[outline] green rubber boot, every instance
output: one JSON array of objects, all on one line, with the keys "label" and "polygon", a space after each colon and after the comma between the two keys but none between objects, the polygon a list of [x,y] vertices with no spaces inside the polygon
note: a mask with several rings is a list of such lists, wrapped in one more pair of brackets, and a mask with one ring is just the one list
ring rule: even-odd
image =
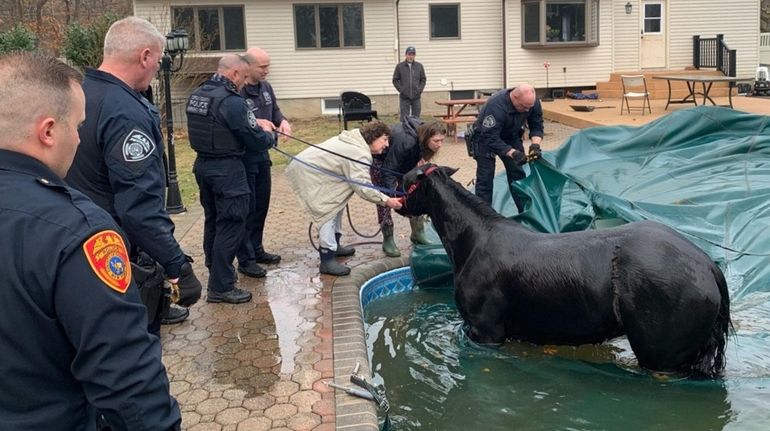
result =
[{"label": "green rubber boot", "polygon": [[381,229],[383,237],[382,249],[388,257],[399,257],[401,254],[395,242],[394,237],[394,229],[393,225],[382,225]]},{"label": "green rubber boot", "polygon": [[411,232],[410,239],[413,244],[427,245],[431,242],[426,238],[424,228],[424,219],[421,217],[413,217],[409,219],[411,228]]},{"label": "green rubber boot", "polygon": [[346,257],[354,255],[356,251],[354,247],[350,246],[343,246],[340,242],[342,235],[341,233],[336,233],[335,236],[337,245],[336,256],[339,257]]}]

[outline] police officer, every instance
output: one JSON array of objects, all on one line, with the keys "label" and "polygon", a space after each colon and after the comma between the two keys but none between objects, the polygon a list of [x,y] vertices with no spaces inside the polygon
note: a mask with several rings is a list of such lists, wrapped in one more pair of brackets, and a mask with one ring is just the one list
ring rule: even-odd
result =
[{"label": "police officer", "polygon": [[0,339],[3,344],[0,365],[0,430],[93,430],[97,410],[102,413],[113,430],[159,430],[180,429],[181,418],[177,402],[169,395],[169,384],[161,359],[159,339],[146,332],[146,308],[142,305],[136,285],[132,281],[125,240],[111,216],[63,180],[78,145],[78,127],[85,118],[85,99],[80,84],[81,74],[57,60],[34,53],[14,53],[0,56],[0,176],[0,258],[5,263],[0,275]]},{"label": "police officer", "polygon": [[[267,150],[256,152],[247,150],[244,156],[244,163],[250,192],[250,204],[246,227],[246,234],[237,254],[239,272],[251,277],[264,277],[267,271],[258,264],[278,264],[282,256],[265,252],[263,245],[263,232],[271,195],[271,162]],[[279,109],[273,88],[266,79],[270,69],[270,58],[267,52],[259,48],[249,48],[245,56],[250,63],[250,67],[246,77],[246,83],[241,91],[242,96],[246,99],[247,105],[256,118],[259,125],[266,131],[276,130],[285,135],[291,136],[292,132],[290,124]]]},{"label": "police officer", "polygon": [[197,154],[193,170],[200,189],[200,200],[204,210],[204,248],[206,263],[210,270],[207,302],[243,303],[251,300],[251,293],[235,287],[235,275],[233,261],[244,235],[246,218],[249,212],[250,193],[243,161],[244,151],[263,152],[276,144],[274,138],[259,127],[253,114],[249,111],[245,99],[238,93],[244,84],[249,65],[244,57],[229,53],[220,59],[217,72],[190,95],[186,109],[190,144]]},{"label": "police officer", "polygon": [[[170,281],[179,283],[181,291],[180,306],[190,306],[200,298],[201,287],[186,256],[173,236],[174,225],[165,209],[164,200],[166,185],[163,142],[160,130],[160,120],[157,109],[137,92],[146,90],[158,70],[165,39],[150,22],[136,17],[129,17],[113,23],[106,35],[104,43],[104,59],[98,70],[88,69],[83,85],[86,96],[87,119],[80,130],[81,144],[66,179],[71,185],[86,194],[98,205],[109,212],[125,231],[132,246],[131,255],[133,262],[138,258],[140,250],[159,263]],[[153,332],[159,330],[158,304],[166,301],[160,301],[162,282],[142,289],[144,298],[155,298],[146,302]],[[190,314],[186,309],[167,307],[165,319],[171,323],[183,320]]]},{"label": "police officer", "polygon": [[[531,85],[523,84],[511,89],[503,89],[492,95],[481,109],[474,125],[475,133],[473,139],[477,146],[475,157],[477,163],[476,180],[476,195],[491,205],[496,156],[500,158],[505,166],[508,184],[526,177],[521,165],[527,161],[522,142],[525,124],[529,129],[529,135],[531,140],[530,153],[540,154],[540,145],[544,132],[542,107]],[[514,195],[514,201],[519,212],[523,212],[523,206]]]}]

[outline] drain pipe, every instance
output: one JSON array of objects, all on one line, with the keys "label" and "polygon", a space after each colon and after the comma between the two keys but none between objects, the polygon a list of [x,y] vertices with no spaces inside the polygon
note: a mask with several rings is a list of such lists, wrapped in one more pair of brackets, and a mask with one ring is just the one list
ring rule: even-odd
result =
[{"label": "drain pipe", "polygon": [[506,7],[506,0],[502,0],[502,14],[501,12],[502,20],[502,70],[502,88],[507,88],[507,46]]},{"label": "drain pipe", "polygon": [[400,0],[394,0],[395,12],[395,31],[396,29],[395,51],[396,63],[400,62],[400,42],[399,7]]}]

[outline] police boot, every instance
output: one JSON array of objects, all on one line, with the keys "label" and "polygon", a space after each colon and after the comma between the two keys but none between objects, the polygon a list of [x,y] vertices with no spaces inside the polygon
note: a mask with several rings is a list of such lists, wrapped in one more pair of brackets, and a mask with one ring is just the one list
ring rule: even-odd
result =
[{"label": "police boot", "polygon": [[383,238],[382,249],[388,257],[399,257],[401,254],[399,250],[396,245],[394,238],[394,225],[382,225],[382,229],[381,227]]},{"label": "police boot", "polygon": [[411,228],[411,232],[410,239],[413,244],[418,244],[427,245],[431,242],[426,238],[424,228],[424,219],[421,217],[413,217],[409,219]]},{"label": "police boot", "polygon": [[172,305],[170,300],[167,296],[164,300],[163,308],[161,315],[161,325],[168,325],[180,323],[188,318],[189,314],[189,310],[186,308],[179,307],[175,305]]},{"label": "police boot", "polygon": [[337,276],[344,276],[350,274],[350,268],[347,267],[337,262],[335,258],[335,252],[329,249],[323,247],[319,249],[321,262],[319,267],[320,273]]},{"label": "police boot", "polygon": [[336,256],[341,257],[346,257],[354,255],[356,251],[354,247],[350,246],[341,246],[340,241],[342,234],[340,233],[335,233],[335,236],[337,245]]}]

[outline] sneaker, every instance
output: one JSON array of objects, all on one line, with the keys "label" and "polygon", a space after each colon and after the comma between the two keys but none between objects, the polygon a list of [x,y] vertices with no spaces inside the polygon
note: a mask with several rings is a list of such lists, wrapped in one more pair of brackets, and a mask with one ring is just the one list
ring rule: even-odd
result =
[{"label": "sneaker", "polygon": [[256,278],[262,278],[266,277],[267,271],[256,263],[254,262],[250,262],[245,266],[238,264],[238,272],[239,272],[249,277]]},{"label": "sneaker", "polygon": [[237,304],[249,302],[252,297],[251,293],[241,289],[233,287],[235,288],[225,292],[219,292],[208,290],[207,302],[212,303],[219,303],[223,302],[233,304]]},{"label": "sneaker", "polygon": [[170,325],[180,323],[189,317],[189,310],[185,308],[174,305],[170,305],[168,308],[164,309],[161,318],[161,325]]},{"label": "sneaker", "polygon": [[279,255],[269,253],[263,252],[256,256],[256,262],[264,264],[278,264],[281,260],[281,256]]}]

